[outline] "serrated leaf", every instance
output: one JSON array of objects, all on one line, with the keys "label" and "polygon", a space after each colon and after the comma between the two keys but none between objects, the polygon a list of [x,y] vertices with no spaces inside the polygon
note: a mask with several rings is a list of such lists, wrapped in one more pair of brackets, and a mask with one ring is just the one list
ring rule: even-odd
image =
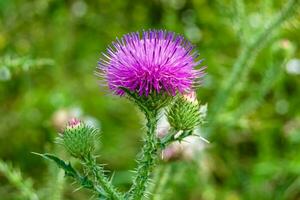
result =
[{"label": "serrated leaf", "polygon": [[64,170],[65,171],[65,175],[73,178],[78,181],[81,186],[88,189],[94,189],[94,185],[92,181],[87,178],[89,177],[83,176],[82,176],[73,168],[71,164],[66,162],[63,160],[52,154],[46,153],[45,154],[33,153],[40,156],[48,160],[54,161],[58,167]]},{"label": "serrated leaf", "polygon": [[46,153],[44,154],[36,154],[39,155],[46,159],[51,160],[55,162],[59,168],[61,168],[65,171],[66,175],[66,176],[70,176],[74,178],[78,175],[76,171],[71,165],[70,163],[67,163],[61,159],[56,156],[51,154]]}]

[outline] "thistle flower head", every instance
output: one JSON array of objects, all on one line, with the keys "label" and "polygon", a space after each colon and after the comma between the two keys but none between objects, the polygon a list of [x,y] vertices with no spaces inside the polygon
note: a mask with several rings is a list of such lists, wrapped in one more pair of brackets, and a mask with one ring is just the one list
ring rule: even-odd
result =
[{"label": "thistle flower head", "polygon": [[171,127],[178,131],[183,130],[193,130],[196,126],[200,124],[201,120],[200,115],[199,104],[196,98],[196,93],[193,91],[189,93],[184,95],[182,95],[177,97],[173,104],[171,104],[167,112],[168,123],[169,122],[171,126]]},{"label": "thistle flower head", "polygon": [[88,156],[94,151],[95,147],[95,142],[98,136],[98,130],[92,127],[86,125],[86,124],[79,120],[75,118],[73,118],[68,122],[66,127],[63,132],[58,139],[58,142],[62,144],[66,149],[73,157],[81,159]]},{"label": "thistle flower head", "polygon": [[202,62],[197,60],[198,55],[191,44],[181,36],[174,33],[161,30],[150,30],[143,32],[142,37],[138,32],[126,34],[120,39],[112,43],[112,46],[108,47],[106,54],[102,53],[104,57],[100,59],[99,66],[99,75],[104,77],[108,83],[109,89],[118,95],[122,96],[125,92],[121,88],[126,88],[133,92],[137,92],[141,96],[147,96],[152,93],[165,93],[174,96],[178,93],[184,93],[190,91],[195,85],[199,84],[201,78],[203,74],[203,68],[199,69],[194,68]]}]

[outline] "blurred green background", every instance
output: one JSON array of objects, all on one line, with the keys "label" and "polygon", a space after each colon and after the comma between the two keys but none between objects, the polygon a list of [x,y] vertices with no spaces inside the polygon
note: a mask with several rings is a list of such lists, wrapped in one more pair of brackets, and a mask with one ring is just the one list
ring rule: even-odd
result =
[{"label": "blurred green background", "polygon": [[[292,11],[287,21],[266,37],[264,48],[252,48],[245,56],[248,63],[241,75],[234,79],[233,86],[224,92],[229,94],[227,99],[215,100],[226,84],[236,62],[245,47],[288,2],[281,0],[246,1],[242,6],[241,1],[217,0],[143,0],[139,1],[123,0],[100,0],[94,1],[74,0],[0,0],[0,159],[21,170],[24,178],[30,178],[34,188],[43,199],[89,199],[91,195],[84,191],[74,191],[77,187],[68,183],[63,184],[62,197],[55,197],[44,189],[59,185],[59,180],[55,179],[56,167],[30,152],[55,152],[65,158],[70,159],[53,141],[69,117],[77,116],[100,128],[102,135],[99,145],[99,162],[108,164],[104,168],[115,172],[114,183],[125,191],[130,185],[131,171],[135,166],[135,156],[141,146],[141,141],[143,130],[143,117],[129,100],[110,95],[104,88],[100,88],[95,72],[100,54],[115,38],[129,32],[152,28],[165,29],[182,34],[195,45],[208,69],[203,85],[197,92],[201,103],[208,103],[208,116],[216,103],[220,108],[213,115],[214,122],[210,124],[210,116],[200,133],[211,143],[200,143],[201,148],[192,151],[192,158],[187,159],[181,156],[171,161],[162,161],[152,177],[160,183],[153,189],[159,194],[149,199],[178,199],[205,200],[224,199],[228,200],[251,199],[300,199],[300,50],[300,11]],[[25,199],[8,173],[3,170],[0,174],[0,199],[5,200]]]}]

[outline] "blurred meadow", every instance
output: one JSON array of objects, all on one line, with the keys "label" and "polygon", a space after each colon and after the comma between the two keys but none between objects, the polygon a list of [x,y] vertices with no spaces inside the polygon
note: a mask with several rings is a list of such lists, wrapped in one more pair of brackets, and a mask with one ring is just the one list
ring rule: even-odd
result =
[{"label": "blurred meadow", "polygon": [[211,143],[197,141],[187,153],[171,159],[164,159],[154,171],[152,180],[158,182],[150,189],[153,194],[149,199],[162,200],[238,200],[246,199],[277,200],[293,200],[300,199],[300,20],[299,0],[293,0],[162,0],[142,0],[138,1],[124,0],[99,0],[95,1],[73,0],[0,0],[0,200],[62,200],[89,199],[91,195],[83,190],[75,191],[78,187],[63,179],[63,173],[51,164],[30,152],[55,152],[66,159],[70,159],[54,141],[68,119],[75,116],[101,129],[101,138],[97,152],[109,173],[114,172],[114,183],[124,191],[129,188],[132,174],[128,171],[135,167],[135,156],[141,146],[144,118],[134,105],[124,98],[115,97],[99,86],[99,79],[94,74],[102,51],[116,38],[130,32],[151,29],[166,29],[183,35],[194,44],[204,60],[203,65],[207,66],[207,75],[197,93],[202,104],[208,104],[207,122],[198,132]]}]

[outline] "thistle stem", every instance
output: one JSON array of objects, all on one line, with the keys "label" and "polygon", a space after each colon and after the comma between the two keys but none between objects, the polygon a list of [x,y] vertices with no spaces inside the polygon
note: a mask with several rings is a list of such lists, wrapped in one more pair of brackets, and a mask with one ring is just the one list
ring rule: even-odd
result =
[{"label": "thistle stem", "polygon": [[163,149],[167,146],[173,142],[178,141],[180,142],[187,137],[191,135],[193,131],[189,130],[186,130],[182,131],[182,133],[178,136],[176,136],[176,133],[180,132],[173,129],[171,129],[167,135],[160,140],[160,145],[161,149]]},{"label": "thistle stem", "polygon": [[104,193],[107,198],[107,199],[114,200],[121,200],[123,199],[121,195],[119,193],[113,186],[110,182],[105,175],[103,171],[103,168],[97,165],[96,159],[92,156],[91,155],[86,158],[84,158],[83,162],[89,172],[95,179],[95,183],[96,187],[104,191],[99,191],[99,195],[102,196],[103,194]]},{"label": "thistle stem", "polygon": [[157,125],[157,118],[158,112],[156,111],[148,111],[150,112],[145,112],[147,120],[147,133],[143,148],[142,147],[141,157],[137,160],[138,164],[136,175],[134,179],[133,184],[127,195],[129,195],[129,199],[136,200],[140,200],[145,193],[147,185],[149,181],[150,174],[157,159],[157,152],[159,147],[155,132]]}]

